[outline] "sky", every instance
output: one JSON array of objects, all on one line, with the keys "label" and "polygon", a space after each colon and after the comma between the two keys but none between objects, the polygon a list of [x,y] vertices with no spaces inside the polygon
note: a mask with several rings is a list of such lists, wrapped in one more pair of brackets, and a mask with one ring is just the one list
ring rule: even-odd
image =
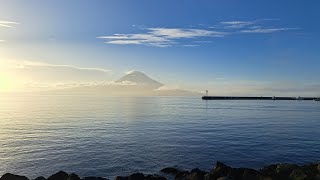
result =
[{"label": "sky", "polygon": [[30,88],[35,89],[43,87],[68,86],[83,84],[95,84],[111,82],[121,77],[131,70],[141,71],[164,84],[169,88],[176,88],[202,92],[208,89],[212,95],[231,95],[235,94],[315,96],[320,96],[320,44],[319,1],[280,0],[258,1],[219,0],[197,1],[186,0],[182,1],[163,0],[159,1],[139,0],[135,1],[123,0],[94,0],[90,1],[80,0],[41,0],[0,0],[0,91],[12,91]]}]

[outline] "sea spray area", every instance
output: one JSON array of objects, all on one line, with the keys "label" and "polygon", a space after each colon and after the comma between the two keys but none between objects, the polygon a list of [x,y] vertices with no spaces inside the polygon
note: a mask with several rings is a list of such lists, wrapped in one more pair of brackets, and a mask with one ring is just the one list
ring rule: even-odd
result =
[{"label": "sea spray area", "polygon": [[[270,165],[258,170],[247,168],[233,168],[224,164],[225,163],[217,162],[210,172],[203,171],[197,168],[188,171],[170,167],[162,169],[158,174],[148,175],[141,173],[134,173],[130,175],[126,176],[118,176],[114,177],[114,180],[164,180],[168,179],[183,180],[320,180],[320,163],[312,163],[305,165],[300,166],[293,164],[276,164]],[[92,176],[80,178],[78,175],[73,173],[69,174],[63,171],[60,171],[47,178],[41,176],[34,179],[37,180],[109,180],[103,177],[98,177]],[[26,176],[16,175],[8,173],[2,176],[0,180],[29,180]]]}]

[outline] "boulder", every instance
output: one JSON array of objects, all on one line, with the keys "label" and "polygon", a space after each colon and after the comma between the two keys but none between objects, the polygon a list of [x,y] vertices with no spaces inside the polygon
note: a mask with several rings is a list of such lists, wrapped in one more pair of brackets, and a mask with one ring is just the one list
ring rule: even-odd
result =
[{"label": "boulder", "polygon": [[90,176],[88,177],[84,177],[83,180],[109,180],[106,178],[100,177],[96,177]]},{"label": "boulder", "polygon": [[289,176],[289,179],[292,180],[303,180],[308,176],[301,170],[303,169],[294,169]]},{"label": "boulder", "polygon": [[230,180],[228,179],[232,180],[242,179],[243,174],[245,170],[245,168],[231,168],[229,172],[226,177],[228,180]]},{"label": "boulder", "polygon": [[229,179],[225,176],[223,177],[221,177],[216,180],[227,180]]},{"label": "boulder", "polygon": [[135,174],[131,174],[130,176],[117,176],[113,179],[118,180],[144,180],[144,174],[142,173],[133,173]]},{"label": "boulder", "polygon": [[299,166],[292,164],[282,163],[284,164],[277,164],[276,168],[275,169],[275,173],[276,173],[274,177],[271,178],[276,179],[282,180],[283,179],[289,179],[289,177],[293,170],[301,168]]},{"label": "boulder", "polygon": [[38,177],[35,179],[33,180],[45,180],[47,179],[42,176],[41,176],[39,177]]},{"label": "boulder", "polygon": [[73,173],[69,175],[68,180],[80,180],[80,177],[76,174]]},{"label": "boulder", "polygon": [[255,171],[257,170],[245,168],[243,173],[242,175],[242,179],[245,180],[258,180],[263,179],[263,178],[260,173],[261,172]]},{"label": "boulder", "polygon": [[59,171],[59,172],[49,177],[47,180],[68,180],[69,176],[66,172],[62,171]]},{"label": "boulder", "polygon": [[220,177],[227,177],[227,176],[231,170],[232,168],[226,165],[221,162],[218,161],[215,166],[215,167],[211,172],[211,178],[216,179]]},{"label": "boulder", "polygon": [[147,180],[166,180],[166,178],[161,176],[155,175],[147,175],[147,177],[146,175],[144,179]]},{"label": "boulder", "polygon": [[188,175],[191,174],[187,171],[181,171],[177,173],[175,177],[175,180],[186,180]]},{"label": "boulder", "polygon": [[133,173],[135,174],[131,174],[128,178],[128,180],[144,180],[144,174],[142,173]]},{"label": "boulder", "polygon": [[128,176],[117,176],[113,179],[116,180],[128,180]]},{"label": "boulder", "polygon": [[204,171],[199,170],[201,169],[195,168],[197,169],[192,169],[190,173],[187,175],[187,179],[192,180],[204,180],[204,175],[207,173]]},{"label": "boulder", "polygon": [[275,172],[277,165],[275,164],[271,164],[273,165],[266,166],[259,170],[259,171],[263,176],[267,176],[272,177],[276,175],[276,170]]},{"label": "boulder", "polygon": [[8,173],[4,174],[0,179],[1,180],[30,180],[28,178],[24,176],[16,175]]},{"label": "boulder", "polygon": [[311,163],[306,165],[305,165],[301,167],[301,168],[305,175],[306,174],[308,178],[309,179],[313,179],[311,178],[315,179],[317,175],[320,175],[320,164]]},{"label": "boulder", "polygon": [[163,169],[160,171],[167,174],[171,174],[175,175],[179,173],[181,171],[177,169],[172,167],[168,167]]}]

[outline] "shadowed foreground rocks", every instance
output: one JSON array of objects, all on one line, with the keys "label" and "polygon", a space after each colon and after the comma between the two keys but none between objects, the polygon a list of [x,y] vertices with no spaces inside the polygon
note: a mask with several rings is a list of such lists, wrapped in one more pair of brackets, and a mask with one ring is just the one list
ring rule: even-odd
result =
[{"label": "shadowed foreground rocks", "polygon": [[[190,171],[187,171],[171,167],[164,168],[159,172],[164,176],[156,175],[145,175],[142,173],[135,173],[128,176],[116,176],[113,180],[165,180],[168,178],[178,180],[320,180],[320,163],[311,163],[306,165],[300,166],[293,164],[276,164],[270,165],[258,170],[247,168],[233,168],[224,164],[225,163],[217,162],[213,169],[209,172],[203,171],[197,168]],[[63,171],[60,171],[47,178],[41,176],[33,180],[109,180],[102,177],[86,177],[80,178],[76,173],[69,174]],[[0,180],[30,180],[24,176],[7,173],[0,178]]]},{"label": "shadowed foreground rocks", "polygon": [[301,166],[293,164],[274,164],[263,168],[259,170],[252,169],[248,168],[233,168],[224,164],[220,162],[217,162],[214,168],[209,172],[202,171],[198,169],[194,169],[189,172],[189,171],[180,170],[175,168],[165,168],[160,171],[164,173],[173,175],[175,180],[320,180],[320,163],[313,163]]}]

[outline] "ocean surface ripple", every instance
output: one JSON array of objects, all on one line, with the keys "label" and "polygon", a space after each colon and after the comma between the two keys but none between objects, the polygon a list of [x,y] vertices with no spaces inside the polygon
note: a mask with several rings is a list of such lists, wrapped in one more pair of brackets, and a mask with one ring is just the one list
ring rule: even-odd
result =
[{"label": "ocean surface ripple", "polygon": [[134,172],[155,173],[164,167],[173,166],[188,169],[196,167],[206,170],[210,169],[217,160],[235,167],[243,166],[257,168],[273,163],[284,162],[301,164],[320,160],[320,103],[309,101],[203,101],[199,98],[181,97],[110,97],[88,96],[63,96],[36,95],[32,96],[0,96],[0,175],[8,172],[26,175],[31,179],[41,175],[48,176],[60,170],[77,173],[81,176],[100,176],[112,178],[117,175],[127,175]]}]

